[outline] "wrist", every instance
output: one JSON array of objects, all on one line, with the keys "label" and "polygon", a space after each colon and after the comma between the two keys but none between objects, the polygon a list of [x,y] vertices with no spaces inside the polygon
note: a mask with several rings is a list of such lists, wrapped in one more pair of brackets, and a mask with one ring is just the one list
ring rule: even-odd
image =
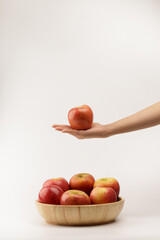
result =
[{"label": "wrist", "polygon": [[115,124],[113,123],[109,124],[104,125],[104,137],[107,137],[112,136],[116,134],[116,131]]}]

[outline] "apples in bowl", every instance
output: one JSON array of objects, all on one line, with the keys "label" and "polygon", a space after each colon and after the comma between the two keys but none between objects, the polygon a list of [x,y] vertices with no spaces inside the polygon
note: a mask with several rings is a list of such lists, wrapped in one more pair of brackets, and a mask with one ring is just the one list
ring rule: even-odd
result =
[{"label": "apples in bowl", "polygon": [[[105,182],[110,182],[109,186],[96,186],[97,182],[91,174],[87,173],[80,173],[71,177],[69,182],[63,178],[57,178],[60,180],[51,179],[47,180],[40,190],[38,200],[36,200],[36,205],[38,210],[40,214],[47,222],[52,224],[67,225],[87,225],[100,224],[109,222],[113,221],[117,218],[120,213],[122,209],[124,204],[124,200],[119,196],[120,186],[118,182],[115,178],[105,178]],[[63,181],[64,186],[60,185]],[[112,186],[111,182],[115,182]],[[116,190],[116,192],[114,188],[116,184]],[[119,190],[117,187],[119,185]]]}]

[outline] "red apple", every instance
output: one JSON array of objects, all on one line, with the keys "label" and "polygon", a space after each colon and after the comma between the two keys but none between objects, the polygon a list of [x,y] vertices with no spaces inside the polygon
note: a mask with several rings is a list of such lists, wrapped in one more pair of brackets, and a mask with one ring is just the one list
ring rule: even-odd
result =
[{"label": "red apple", "polygon": [[48,186],[55,185],[60,187],[64,192],[68,190],[69,190],[69,185],[66,179],[65,179],[61,177],[57,178],[55,178],[49,179],[44,182],[43,187]]},{"label": "red apple", "polygon": [[90,174],[86,173],[81,173],[77,174],[73,176],[72,177],[69,182],[70,188],[71,189],[75,189],[83,191],[87,194],[89,195],[92,189],[93,189],[93,185],[95,181],[94,177]]},{"label": "red apple", "polygon": [[63,193],[64,193],[62,189],[60,187],[53,185],[51,186],[47,186],[42,188],[39,193],[39,202],[49,204],[56,204],[56,205],[60,204],[60,199]]},{"label": "red apple", "polygon": [[92,204],[100,204],[107,203],[116,202],[117,200],[117,195],[115,191],[111,188],[107,187],[97,187],[95,188],[91,191],[90,198]]},{"label": "red apple", "polygon": [[85,105],[81,105],[83,106],[72,108],[68,113],[68,119],[70,124],[73,129],[80,130],[84,130],[88,129],[92,127],[93,119],[93,114],[92,110],[89,106]]},{"label": "red apple", "polygon": [[118,181],[114,178],[103,178],[96,180],[94,183],[93,188],[98,187],[109,187],[115,190],[115,191],[117,195],[117,197],[118,197],[120,190],[120,186]]},{"label": "red apple", "polygon": [[64,192],[62,196],[61,197],[60,204],[63,205],[86,205],[91,204],[90,198],[89,197],[85,192],[78,190],[69,190],[65,192]]}]

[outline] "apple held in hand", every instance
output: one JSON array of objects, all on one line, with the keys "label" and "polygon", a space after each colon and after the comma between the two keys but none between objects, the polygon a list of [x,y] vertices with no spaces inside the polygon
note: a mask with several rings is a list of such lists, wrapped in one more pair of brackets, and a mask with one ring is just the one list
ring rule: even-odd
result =
[{"label": "apple held in hand", "polygon": [[51,186],[47,186],[42,188],[39,193],[39,202],[49,204],[54,204],[58,205],[60,204],[60,200],[63,193],[64,193],[62,189],[60,187],[53,185]]},{"label": "apple held in hand", "polygon": [[120,190],[120,186],[118,181],[114,178],[103,178],[96,180],[94,183],[93,188],[98,187],[109,187],[115,190],[115,191],[117,195],[117,197],[118,197]]},{"label": "apple held in hand", "polygon": [[57,178],[55,178],[49,179],[44,182],[43,187],[48,186],[55,185],[60,187],[64,192],[68,190],[69,190],[69,185],[66,179],[65,179],[61,177]]},{"label": "apple held in hand", "polygon": [[92,127],[93,119],[93,113],[91,108],[87,105],[81,105],[83,106],[72,108],[68,113],[68,119],[70,124],[73,129],[80,130],[86,130]]},{"label": "apple held in hand", "polygon": [[89,197],[85,192],[78,190],[69,190],[65,192],[64,192],[62,196],[61,197],[60,204],[63,205],[87,205],[91,204],[90,198]]},{"label": "apple held in hand", "polygon": [[70,188],[70,189],[74,189],[83,191],[87,194],[89,195],[92,189],[93,189],[93,185],[95,181],[94,177],[91,174],[87,173],[81,173],[77,174],[73,176],[72,177],[69,182]]},{"label": "apple held in hand", "polygon": [[92,204],[100,204],[107,203],[116,202],[117,200],[117,195],[115,191],[111,188],[107,187],[97,187],[93,189],[90,195],[90,199]]}]

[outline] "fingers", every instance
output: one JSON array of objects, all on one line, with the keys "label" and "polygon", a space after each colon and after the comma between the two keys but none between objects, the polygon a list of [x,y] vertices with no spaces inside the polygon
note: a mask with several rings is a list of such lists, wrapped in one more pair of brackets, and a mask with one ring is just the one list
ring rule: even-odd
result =
[{"label": "fingers", "polygon": [[79,139],[81,139],[88,138],[82,133],[85,131],[79,130],[75,130],[71,129],[73,130],[65,129],[61,131],[63,132],[61,133],[67,133]]},{"label": "fingers", "polygon": [[75,130],[70,127],[66,126],[68,127],[63,128],[57,127],[54,129],[61,131],[62,133],[66,133],[71,135],[79,139],[82,139],[83,137],[81,133],[81,131],[79,131]]},{"label": "fingers", "polygon": [[72,129],[71,130],[73,129],[68,125],[60,125],[54,124],[52,127],[56,130],[61,131],[65,129],[70,129],[68,130]]},{"label": "fingers", "polygon": [[63,130],[62,133],[66,133],[71,135],[77,138],[79,137],[74,133],[75,132],[69,131],[71,132]]},{"label": "fingers", "polygon": [[62,133],[67,133],[79,139],[83,139],[82,135],[78,134],[76,134],[76,133],[71,131],[67,131],[63,130]]},{"label": "fingers", "polygon": [[65,125],[57,124],[53,124],[52,126],[53,128],[60,127],[62,128],[67,127],[71,127],[69,125]]},{"label": "fingers", "polygon": [[55,130],[62,131],[63,129],[64,128],[56,127]]},{"label": "fingers", "polygon": [[76,134],[77,131],[73,129],[69,129],[65,128],[62,130],[63,133]]},{"label": "fingers", "polygon": [[63,133],[67,133],[79,139],[83,139],[88,137],[86,136],[85,135],[85,131],[81,130],[76,130],[72,128],[68,125],[65,125],[55,124],[51,126],[55,129],[55,130],[60,131]]},{"label": "fingers", "polygon": [[60,125],[54,124],[52,127],[56,130],[60,131],[64,133],[68,133],[74,136],[76,136],[76,133],[77,131],[73,129],[68,125]]}]

